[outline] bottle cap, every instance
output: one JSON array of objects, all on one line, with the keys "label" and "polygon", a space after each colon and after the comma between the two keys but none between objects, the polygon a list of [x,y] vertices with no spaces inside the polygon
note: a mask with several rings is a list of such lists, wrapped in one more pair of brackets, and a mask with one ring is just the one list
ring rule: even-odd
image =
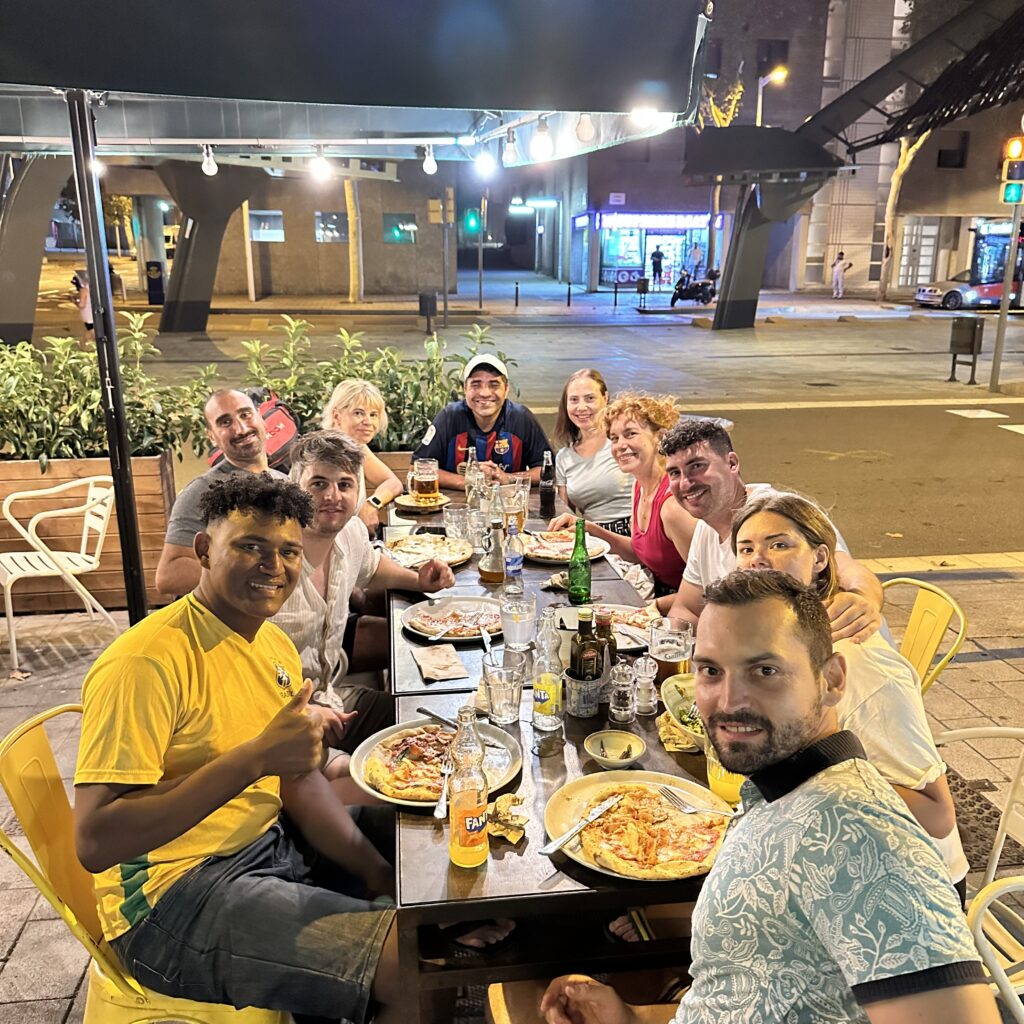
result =
[{"label": "bottle cap", "polygon": [[613,612],[609,609],[601,607],[594,610],[594,615],[595,620],[598,625],[610,625],[611,623]]},{"label": "bottle cap", "polygon": [[581,607],[578,612],[578,618],[581,622],[584,621],[590,622],[593,617],[593,609],[589,607]]}]

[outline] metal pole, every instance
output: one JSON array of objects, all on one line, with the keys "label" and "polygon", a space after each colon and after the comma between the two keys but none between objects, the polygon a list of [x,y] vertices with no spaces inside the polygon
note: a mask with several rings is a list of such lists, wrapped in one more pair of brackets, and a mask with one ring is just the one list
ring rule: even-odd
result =
[{"label": "metal pole", "polygon": [[515,307],[518,308],[519,304],[519,297],[520,285],[519,281],[515,281]]},{"label": "metal pole", "polygon": [[[1022,204],[1016,204],[1014,208],[1010,239],[1004,273],[1003,288],[992,363],[989,390],[995,393],[1000,391],[999,380],[1011,292],[1013,291],[1018,251],[1018,241],[1022,219]],[[1018,306],[1021,299],[1018,295]]]},{"label": "metal pole", "polygon": [[755,121],[755,126],[762,126],[763,102],[763,98],[765,82],[759,78],[758,85]]},{"label": "metal pole", "polygon": [[614,293],[613,306],[617,308],[618,302],[618,281],[614,281]]},{"label": "metal pole", "polygon": [[89,279],[103,404],[113,480],[125,586],[130,622],[134,625],[147,615],[145,584],[132,475],[131,457],[124,411],[104,227],[98,177],[95,171],[95,145],[94,128],[87,92],[77,89],[65,93],[69,114],[74,170]]},{"label": "metal pole", "polygon": [[448,328],[449,298],[449,273],[448,266],[449,246],[448,237],[449,239],[448,225],[445,219],[442,224],[442,277],[443,299],[443,309],[442,326]]},{"label": "metal pole", "polygon": [[486,206],[486,199],[482,196],[481,207],[481,212],[478,236],[477,252],[478,258],[478,309],[483,310],[483,237],[485,228],[484,213]]},{"label": "metal pole", "polygon": [[571,307],[571,283],[567,285],[567,307]]}]

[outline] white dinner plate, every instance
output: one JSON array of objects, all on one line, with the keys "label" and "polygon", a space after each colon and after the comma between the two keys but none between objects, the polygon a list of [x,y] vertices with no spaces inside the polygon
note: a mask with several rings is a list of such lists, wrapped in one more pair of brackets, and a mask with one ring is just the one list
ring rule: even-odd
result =
[{"label": "white dinner plate", "polygon": [[[613,622],[613,632],[619,653],[637,653],[647,649],[649,630],[634,626],[626,626]],[[568,632],[575,633],[578,627],[578,607],[557,608],[555,618],[560,628]],[[592,602],[593,609],[605,608],[611,611],[628,613],[638,611],[637,607],[599,602]]]},{"label": "white dinner plate", "polygon": [[[552,557],[542,554],[534,554],[530,552],[528,543],[524,543],[524,557],[529,560],[540,564],[566,566],[570,563],[571,552],[564,557]],[[599,538],[587,537],[588,552],[591,562],[604,557],[611,549],[610,543]]]},{"label": "white dinner plate", "polygon": [[[708,809],[731,810],[730,806],[708,789],[695,782],[680,777],[654,771],[625,769],[606,771],[583,776],[566,783],[551,795],[544,810],[544,824],[548,837],[552,839],[566,832],[583,818],[596,793],[607,786],[622,783],[666,786],[677,791],[681,797],[694,806]],[[598,864],[589,857],[584,850],[578,835],[559,851],[577,862],[593,870],[612,876],[639,880]],[[644,879],[644,881],[678,881],[678,879]]]},{"label": "white dinner plate", "polygon": [[439,511],[452,500],[444,494],[428,503],[420,503],[411,494],[403,494],[395,497],[394,504],[405,513],[420,514],[429,514]]},{"label": "white dinner plate", "polygon": [[[428,639],[433,635],[416,629],[410,625],[413,619],[424,610],[439,614],[444,614],[450,609],[454,608],[472,614],[478,614],[485,611],[492,612],[500,617],[500,602],[496,598],[480,596],[449,596],[430,599],[416,603],[405,610],[401,618],[402,626],[414,636]],[[452,643],[469,642],[482,639],[478,630],[474,635],[457,637],[448,634],[443,639]],[[488,632],[492,640],[501,635],[500,623],[496,629]]]},{"label": "white dinner plate", "polygon": [[[522,767],[522,750],[515,737],[488,722],[478,721],[477,726],[481,739],[496,742],[498,747],[485,746],[484,772],[487,777],[490,793],[499,790],[514,778]],[[387,796],[372,787],[365,779],[364,775],[366,759],[378,742],[400,732],[421,726],[438,724],[427,718],[417,718],[382,729],[364,740],[351,755],[350,774],[357,785],[370,795],[395,805],[413,808],[433,808],[435,800],[423,801],[406,800]]]}]

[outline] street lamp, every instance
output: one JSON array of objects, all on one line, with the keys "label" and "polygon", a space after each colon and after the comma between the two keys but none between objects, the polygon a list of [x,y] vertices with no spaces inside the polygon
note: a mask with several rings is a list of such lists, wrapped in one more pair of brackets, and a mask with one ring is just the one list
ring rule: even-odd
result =
[{"label": "street lamp", "polygon": [[759,77],[758,82],[757,101],[755,121],[756,126],[762,126],[763,100],[763,96],[764,88],[769,84],[781,85],[788,79],[788,68],[780,65],[771,70],[768,74]]}]

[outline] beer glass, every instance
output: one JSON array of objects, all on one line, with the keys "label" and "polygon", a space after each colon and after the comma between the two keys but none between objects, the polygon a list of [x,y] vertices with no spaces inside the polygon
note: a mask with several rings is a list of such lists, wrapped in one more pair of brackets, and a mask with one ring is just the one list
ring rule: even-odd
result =
[{"label": "beer glass", "polygon": [[438,471],[439,467],[437,459],[415,459],[407,477],[407,489],[414,499],[416,503],[425,505],[434,503],[440,498]]},{"label": "beer glass", "polygon": [[519,483],[501,485],[501,494],[505,512],[505,525],[506,533],[511,523],[515,519],[519,535],[523,534],[527,511],[529,492],[528,487],[525,492]]},{"label": "beer glass", "polygon": [[690,668],[690,658],[694,641],[692,624],[685,620],[665,617],[657,619],[651,622],[649,652],[656,662],[658,667],[657,681],[659,685],[672,675],[688,672]]}]

